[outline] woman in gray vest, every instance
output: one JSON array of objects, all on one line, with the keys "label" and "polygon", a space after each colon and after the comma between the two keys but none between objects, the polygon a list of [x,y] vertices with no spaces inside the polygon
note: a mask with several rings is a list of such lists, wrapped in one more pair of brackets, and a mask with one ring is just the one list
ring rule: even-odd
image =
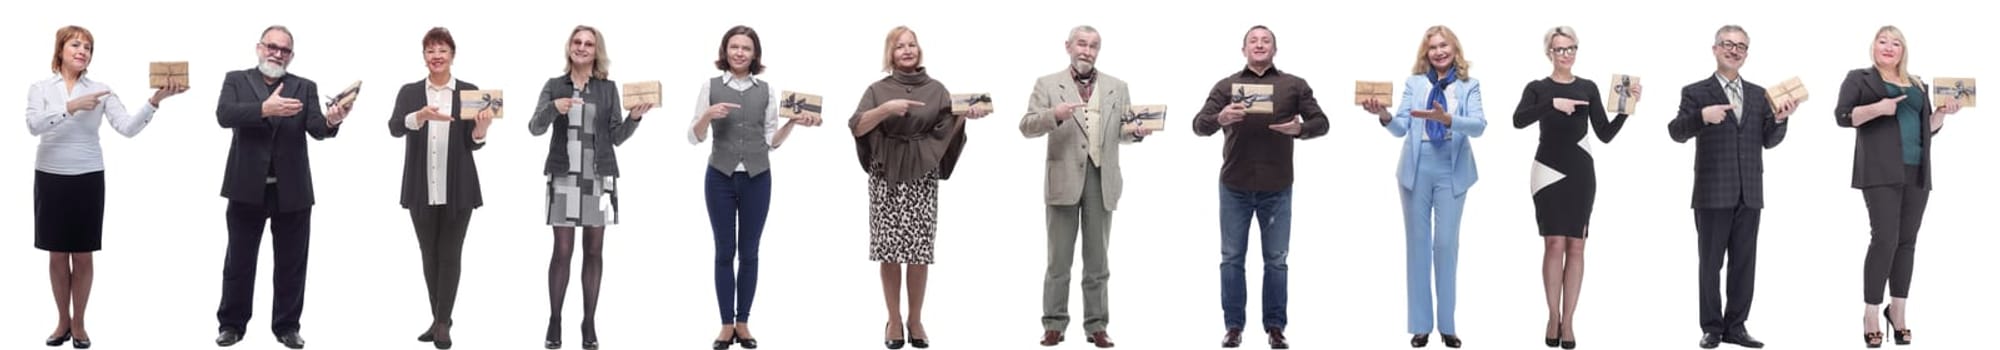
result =
[{"label": "woman in gray vest", "polygon": [[604,227],[617,223],[616,179],[619,173],[614,147],[628,140],[652,104],[635,105],[627,117],[620,118],[621,101],[617,83],[608,79],[609,60],[599,31],[589,26],[577,26],[568,37],[565,74],[550,79],[541,91],[529,129],[536,137],[547,133],[552,125],[561,127],[552,135],[544,172],[548,179],[548,202],[547,223],[554,228],[554,248],[549,272],[550,312],[545,349],[561,348],[560,314],[569,277],[576,227],[584,230],[583,286],[584,319],[581,325],[584,349],[597,349],[594,319],[602,272]]},{"label": "woman in gray vest", "polygon": [[[937,227],[939,182],[949,178],[966,141],[964,125],[967,120],[981,118],[991,111],[973,107],[964,113],[953,113],[950,93],[942,83],[930,78],[922,64],[923,54],[913,31],[906,27],[896,27],[886,37],[882,68],[891,74],[871,84],[860,99],[860,104],[848,123],[856,142],[860,163],[869,176],[870,260],[880,262],[880,276],[889,319],[885,332],[885,347],[899,350],[906,343],[919,349],[928,347],[921,316],[928,275],[928,265],[933,263],[933,241]],[[905,263],[908,267],[909,304],[907,320],[902,317],[900,297]]]},{"label": "woman in gray vest", "polygon": [[751,27],[737,25],[726,32],[721,42],[715,66],[726,73],[705,81],[698,87],[697,110],[688,132],[688,143],[698,145],[712,136],[714,140],[705,172],[704,192],[715,241],[714,281],[722,326],[712,346],[716,350],[726,349],[733,343],[747,349],[756,349],[758,345],[747,324],[757,282],[759,245],[770,205],[772,178],[768,153],[783,143],[795,125],[818,126],[821,122],[816,106],[802,106],[795,119],[780,118],[778,91],[754,76],[763,73],[761,40]]}]

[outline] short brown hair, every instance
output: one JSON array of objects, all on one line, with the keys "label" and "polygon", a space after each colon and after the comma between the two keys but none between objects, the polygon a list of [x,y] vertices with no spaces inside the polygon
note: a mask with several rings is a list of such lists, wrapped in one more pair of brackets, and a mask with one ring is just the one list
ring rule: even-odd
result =
[{"label": "short brown hair", "polygon": [[[63,48],[70,39],[80,39],[87,43],[92,43],[93,45],[86,45],[87,50],[94,52],[94,37],[88,30],[79,26],[70,25],[61,28],[56,32],[55,39],[54,52],[52,55],[51,68],[52,72],[59,73],[62,65],[62,58]],[[86,67],[85,71],[79,72],[79,76],[88,71]]]},{"label": "short brown hair", "polygon": [[[906,26],[899,26],[892,29],[885,40],[885,46],[883,56],[883,63],[882,68],[884,72],[891,72],[895,71],[895,56],[894,54],[899,37],[906,33],[910,34],[913,38],[917,37],[914,31]],[[923,53],[920,45],[918,49],[916,66],[921,67],[923,64]]]},{"label": "short brown hair", "polygon": [[761,40],[755,30],[747,26],[738,25],[728,30],[722,38],[718,51],[718,57],[715,64],[718,69],[727,71],[731,68],[728,61],[728,45],[731,38],[738,35],[746,36],[751,40],[753,53],[748,68],[748,72],[753,75],[762,74],[765,68],[761,62],[762,53]]},{"label": "short brown hair", "polygon": [[455,53],[456,51],[455,41],[449,31],[443,27],[434,27],[427,32],[423,38],[422,44],[425,49],[434,45],[444,45]]}]

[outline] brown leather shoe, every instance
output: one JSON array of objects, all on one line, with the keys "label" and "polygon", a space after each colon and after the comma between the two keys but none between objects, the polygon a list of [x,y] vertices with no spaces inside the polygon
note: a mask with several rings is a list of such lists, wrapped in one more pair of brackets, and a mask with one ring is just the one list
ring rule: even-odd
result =
[{"label": "brown leather shoe", "polygon": [[1269,344],[1272,349],[1289,349],[1289,346],[1283,333],[1283,330],[1278,328],[1267,328],[1267,333]]},{"label": "brown leather shoe", "polygon": [[1108,333],[1104,331],[1098,331],[1090,334],[1089,339],[1097,348],[1111,348],[1115,346],[1108,335]]},{"label": "brown leather shoe", "polygon": [[1233,328],[1226,331],[1225,338],[1222,343],[1222,347],[1227,348],[1235,348],[1239,347],[1242,341],[1242,330],[1240,329]]},{"label": "brown leather shoe", "polygon": [[1052,347],[1057,345],[1061,342],[1065,340],[1062,332],[1053,330],[1045,331],[1039,344],[1046,347]]}]

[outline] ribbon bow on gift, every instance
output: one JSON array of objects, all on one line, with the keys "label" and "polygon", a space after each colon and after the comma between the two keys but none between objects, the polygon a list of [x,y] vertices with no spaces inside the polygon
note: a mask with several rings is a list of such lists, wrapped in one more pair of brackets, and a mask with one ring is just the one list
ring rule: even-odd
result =
[{"label": "ribbon bow on gift", "polygon": [[481,107],[473,112],[475,113],[489,111],[493,111],[496,115],[502,112],[502,108],[503,100],[494,98],[491,93],[483,93],[480,101]]},{"label": "ribbon bow on gift", "polygon": [[804,112],[821,113],[821,105],[810,104],[803,98],[796,94],[787,95],[785,99],[781,101],[781,108],[788,110],[794,115],[798,115]]},{"label": "ribbon bow on gift", "polygon": [[1231,103],[1255,104],[1253,103],[1269,101],[1272,97],[1270,95],[1260,94],[1248,94],[1243,87],[1239,86],[1231,98]]},{"label": "ribbon bow on gift", "polygon": [[981,103],[991,103],[992,101],[990,95],[986,94],[980,94],[969,97],[966,101],[961,101],[968,105],[975,105]]},{"label": "ribbon bow on gift", "polygon": [[1162,111],[1151,111],[1145,112],[1133,111],[1120,121],[1123,123],[1135,123],[1141,120],[1162,118],[1166,112]]}]

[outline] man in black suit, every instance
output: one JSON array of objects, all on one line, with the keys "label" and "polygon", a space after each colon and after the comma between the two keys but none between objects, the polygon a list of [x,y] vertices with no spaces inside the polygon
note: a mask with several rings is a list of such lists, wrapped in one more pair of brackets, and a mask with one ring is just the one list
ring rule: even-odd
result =
[{"label": "man in black suit", "polygon": [[[1704,335],[1699,344],[1703,349],[1712,349],[1724,342],[1750,348],[1761,348],[1764,344],[1751,337],[1744,327],[1753,297],[1757,238],[1763,199],[1763,150],[1776,147],[1784,138],[1787,119],[1796,107],[1796,100],[1773,106],[1762,87],[1742,80],[1739,71],[1748,55],[1749,42],[1745,31],[1740,26],[1728,25],[1716,31],[1713,49],[1718,71],[1712,76],[1682,88],[1679,112],[1667,127],[1672,139],[1680,144],[1697,137],[1693,205],[1699,239],[1699,267],[1700,321]],[[1726,259],[1728,270],[1726,308],[1721,293],[1721,272]]]},{"label": "man in black suit", "polygon": [[230,347],[241,340],[251,315],[258,250],[267,219],[271,227],[274,262],[272,331],[287,348],[302,349],[305,343],[298,333],[306,279],[311,210],[314,200],[306,137],[323,140],[335,136],[347,112],[343,106],[331,106],[322,114],[313,81],[285,72],[293,57],[293,37],[283,25],[266,28],[256,46],[260,62],[257,68],[230,72],[225,78],[216,113],[219,126],[231,130],[233,134],[221,196],[229,199],[227,214],[229,236],[224,271],[222,299],[217,315],[220,326],[216,344]]}]

